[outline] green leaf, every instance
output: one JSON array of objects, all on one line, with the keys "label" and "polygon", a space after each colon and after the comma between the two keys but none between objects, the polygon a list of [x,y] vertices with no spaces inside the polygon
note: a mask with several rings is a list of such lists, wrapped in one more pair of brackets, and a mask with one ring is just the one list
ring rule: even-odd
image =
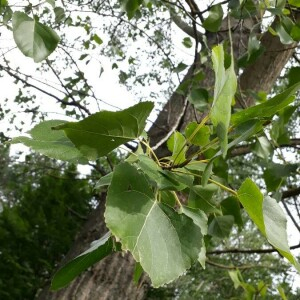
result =
[{"label": "green leaf", "polygon": [[215,128],[217,128],[217,133],[220,140],[221,148],[224,157],[226,156],[228,144],[227,139],[227,132],[229,125],[231,113],[231,106],[236,90],[237,86],[237,82],[233,62],[233,58],[230,60],[232,61],[230,66],[226,71],[224,65],[224,50],[222,45],[217,45],[219,46],[214,47],[212,51],[213,69],[214,67],[215,76],[214,99],[210,115],[211,116],[211,120]]},{"label": "green leaf", "polygon": [[243,221],[241,215],[240,206],[237,198],[232,196],[225,199],[221,202],[221,207],[223,215],[232,215],[234,218],[234,222],[240,227],[244,226],[243,225]]},{"label": "green leaf", "polygon": [[135,284],[139,284],[138,283],[142,275],[144,270],[143,269],[139,262],[136,262],[135,265],[133,280]]},{"label": "green leaf", "polygon": [[268,139],[264,136],[261,136],[257,138],[257,142],[255,144],[253,151],[257,156],[267,161],[272,154],[273,152],[273,148]]},{"label": "green leaf", "polygon": [[241,286],[241,284],[243,280],[242,281],[242,276],[239,270],[235,270],[233,271],[228,271],[229,277],[230,277],[234,284],[234,288],[236,289]]},{"label": "green leaf", "polygon": [[234,217],[231,215],[227,215],[223,216],[218,216],[214,217],[211,223],[209,224],[208,229],[208,234],[212,236],[215,236],[220,238],[224,238],[228,237],[231,231],[234,221]]},{"label": "green leaf", "polygon": [[14,12],[12,17],[13,33],[14,39],[18,47],[24,55],[33,58],[35,62],[40,62],[47,58],[56,48],[60,39],[56,33],[51,28],[40,23],[35,19],[29,18],[26,13],[20,12]]},{"label": "green leaf", "polygon": [[177,73],[179,73],[185,70],[188,66],[185,64],[181,62],[174,68],[174,72]]},{"label": "green leaf", "polygon": [[288,300],[288,298],[287,298],[285,293],[283,287],[279,285],[277,288],[278,291],[280,295],[282,300]]},{"label": "green leaf", "polygon": [[166,170],[162,170],[152,159],[145,155],[139,155],[139,161],[138,165],[141,169],[150,179],[153,185],[157,187],[160,190],[172,190],[179,191],[184,189],[188,186],[191,186],[193,182],[193,176],[177,173],[177,174]]},{"label": "green leaf", "polygon": [[66,17],[64,8],[60,7],[56,7],[54,8],[55,18],[55,22],[58,23],[62,22]]},{"label": "green leaf", "polygon": [[263,196],[260,191],[259,189],[253,181],[249,178],[243,182],[243,183],[238,191],[238,198],[242,205],[249,215],[250,217],[257,226],[261,232],[265,235],[265,230],[264,226],[262,208],[263,200]]},{"label": "green leaf", "polygon": [[26,137],[24,136],[12,138],[11,142],[12,144],[21,143],[35,151],[52,158],[77,163],[87,163],[87,161],[80,152],[65,135],[64,132],[59,131],[55,131],[51,129],[53,126],[57,126],[65,123],[67,121],[59,120],[52,120],[48,121],[45,121],[37,125],[32,129],[28,132],[32,137]]},{"label": "green leaf", "polygon": [[260,119],[269,118],[276,114],[279,111],[287,106],[294,101],[294,94],[298,91],[300,87],[300,83],[297,83],[283,92],[270,99],[265,102],[260,104],[243,110],[232,115],[231,120],[232,124],[236,126],[237,125],[250,120],[255,119]]},{"label": "green leaf", "polygon": [[295,41],[299,42],[300,40],[300,26],[299,24],[295,24],[291,30],[290,35],[294,41]]},{"label": "green leaf", "polygon": [[208,103],[209,95],[207,90],[202,88],[195,88],[191,90],[188,97],[188,101],[193,104],[196,109],[200,111],[204,111],[207,109],[208,105]]},{"label": "green leaf", "polygon": [[46,2],[48,2],[54,9],[55,7],[55,0],[46,0]]},{"label": "green leaf", "polygon": [[156,201],[155,196],[144,175],[132,166],[126,163],[118,165],[115,169],[113,179],[108,192],[105,215],[106,224],[111,231],[121,242],[123,250],[129,250],[135,259],[149,275],[154,287],[157,287],[172,281],[185,272],[198,257],[202,244],[202,236],[200,228],[188,217],[183,214],[178,214],[176,211],[165,205]]},{"label": "green leaf", "polygon": [[[207,226],[208,220],[207,215],[202,211],[200,210],[185,206],[181,206],[179,210],[194,221],[194,222],[201,230],[202,236],[207,235],[208,225]],[[202,243],[202,245],[201,250],[198,256],[198,261],[205,270],[206,254],[206,248],[205,243],[203,238]]]},{"label": "green leaf", "polygon": [[180,208],[180,212],[184,214],[193,220],[193,221],[201,230],[202,236],[207,235],[207,229],[208,225],[207,224],[208,220],[207,216],[204,212],[199,209],[197,209],[185,206],[181,206]]},{"label": "green leaf", "polygon": [[95,189],[98,189],[104,186],[108,186],[112,183],[111,182],[113,176],[113,172],[110,173],[104,176],[102,176],[96,184],[95,187]]},{"label": "green leaf", "polygon": [[255,62],[256,59],[264,52],[264,48],[259,41],[256,36],[256,33],[251,33],[249,37],[248,44],[248,50],[243,56],[239,58],[238,62],[238,66],[241,67],[245,67]]},{"label": "green leaf", "polygon": [[286,223],[287,222],[284,214],[280,206],[275,200],[268,196],[264,198],[257,186],[253,183],[251,179],[246,179],[238,191],[238,196],[239,200],[242,204],[252,220],[257,226],[263,235],[267,238],[268,242],[278,250],[280,254],[287,258],[296,268],[300,273],[300,265],[291,253],[287,242]]},{"label": "green leaf", "polygon": [[114,245],[109,232],[104,235],[101,239],[97,240],[92,243],[90,248],[69,262],[59,270],[57,271],[52,280],[51,287],[52,290],[57,290],[62,288],[67,285],[82,272],[111,253],[113,252]]},{"label": "green leaf", "polygon": [[288,2],[291,6],[292,5],[296,7],[300,7],[300,3],[299,0],[288,0]]},{"label": "green leaf", "polygon": [[190,38],[189,37],[185,37],[182,42],[182,43],[186,48],[190,48],[194,45],[193,44]]},{"label": "green leaf", "polygon": [[217,158],[215,157],[211,159],[210,160],[208,164],[207,164],[205,169],[202,175],[201,182],[202,186],[206,186],[210,177],[212,173],[213,165],[214,158]]},{"label": "green leaf", "polygon": [[104,156],[114,149],[123,144],[139,137],[142,133],[144,129],[146,120],[153,108],[153,103],[149,102],[143,102],[124,110],[115,112],[103,111],[90,116],[83,120],[78,122],[69,122],[53,128],[59,130],[63,129],[67,136],[80,151],[84,155],[91,160],[95,160],[99,157]]},{"label": "green leaf", "polygon": [[299,83],[300,79],[300,67],[298,66],[294,67],[289,68],[287,75],[288,83],[288,87],[290,87],[294,85],[295,84]]},{"label": "green leaf", "polygon": [[275,199],[268,196],[264,198],[263,207],[263,213],[266,235],[266,236],[270,244],[278,250],[280,254],[289,260],[296,268],[300,273],[300,264],[292,254],[288,245],[288,240],[286,228],[287,226],[287,222],[286,217],[282,209]]},{"label": "green leaf", "polygon": [[[230,137],[235,139],[233,139],[228,145],[229,150],[230,149],[235,146],[239,144],[240,142],[245,141],[254,135],[258,132],[262,130],[263,126],[262,127],[262,122],[258,120],[250,120],[248,121],[240,124],[231,132]],[[219,155],[222,153],[220,152],[219,152],[215,155]]]},{"label": "green leaf", "polygon": [[94,34],[93,37],[92,37],[95,42],[99,45],[100,45],[104,42],[103,41],[97,34]]},{"label": "green leaf", "polygon": [[203,211],[208,214],[211,213],[218,213],[221,211],[217,208],[217,204],[216,202],[212,200],[213,195],[217,192],[218,188],[215,184],[209,184],[204,187],[200,186],[201,185],[196,185],[191,188],[188,201],[188,205],[193,208],[197,208]]},{"label": "green leaf", "polygon": [[132,19],[134,16],[140,5],[140,1],[138,0],[121,0],[123,10],[126,11],[128,19]]},{"label": "green leaf", "polygon": [[204,20],[203,24],[202,24],[205,29],[211,32],[217,32],[219,29],[222,23],[223,15],[223,10],[221,5],[222,4],[212,5],[209,11],[209,16]]},{"label": "green leaf", "polygon": [[185,133],[186,137],[191,144],[199,146],[203,146],[209,143],[210,139],[210,130],[209,126],[203,126],[199,129],[197,129],[199,125],[197,122],[192,122],[188,124],[185,130]]},{"label": "green leaf", "polygon": [[173,207],[175,206],[177,201],[176,196],[176,194],[174,192],[167,190],[163,191],[160,191],[160,201],[165,204],[171,207]]},{"label": "green leaf", "polygon": [[290,44],[294,42],[293,38],[290,35],[286,30],[284,26],[280,23],[278,23],[277,25],[276,23],[275,31],[279,37],[282,44]]},{"label": "green leaf", "polygon": [[295,172],[297,169],[299,165],[297,164],[290,164],[284,165],[280,164],[270,163],[264,172],[263,177],[265,181],[267,188],[268,191],[276,191],[283,182],[285,178],[286,177],[291,175],[291,173]]},{"label": "green leaf", "polygon": [[175,131],[168,140],[167,142],[167,146],[168,148],[172,153],[171,160],[172,158],[173,164],[179,164],[185,161],[185,154],[187,150],[186,141],[185,137],[179,132],[177,131]]}]

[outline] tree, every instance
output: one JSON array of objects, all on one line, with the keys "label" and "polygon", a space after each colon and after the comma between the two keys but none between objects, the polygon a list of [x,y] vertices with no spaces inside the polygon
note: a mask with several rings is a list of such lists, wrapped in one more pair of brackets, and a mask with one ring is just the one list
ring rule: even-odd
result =
[{"label": "tree", "polygon": [[[34,155],[27,155],[26,162],[15,161],[14,157],[2,161],[1,168],[1,197],[2,211],[0,215],[1,266],[0,295],[2,299],[33,299],[38,289],[42,287],[47,279],[70,246],[77,232],[85,221],[85,217],[91,209],[90,205],[91,193],[87,180],[79,179],[74,165],[61,166],[54,161],[47,158]],[[3,158],[8,150],[6,146],[1,152]]]},{"label": "tree", "polygon": [[[157,286],[166,283],[182,274],[198,257],[201,264],[205,264],[205,248],[209,248],[214,244],[203,235],[221,239],[228,236],[234,223],[240,226],[240,207],[241,205],[272,246],[298,268],[298,264],[285,242],[285,221],[280,208],[274,199],[280,200],[297,228],[297,220],[285,198],[298,195],[297,176],[298,165],[288,162],[280,148],[297,146],[297,135],[286,127],[297,106],[293,96],[299,88],[296,77],[298,69],[292,67],[286,81],[277,91],[274,87],[277,79],[292,56],[297,62],[295,51],[299,39],[298,4],[293,0],[270,3],[249,1],[227,1],[217,5],[208,4],[207,9],[200,9],[194,1],[187,1],[183,4],[165,1],[159,2],[117,1],[113,4],[107,3],[86,4],[87,18],[78,17],[78,22],[73,21],[69,7],[55,7],[56,24],[51,27],[61,29],[69,24],[84,28],[88,38],[81,38],[82,45],[87,49],[103,42],[93,29],[95,22],[90,15],[109,17],[112,23],[103,27],[110,35],[110,43],[101,53],[113,56],[112,68],[120,68],[119,80],[127,85],[138,84],[145,85],[153,79],[164,87],[173,73],[180,78],[180,86],[171,94],[172,83],[167,90],[171,96],[148,133],[149,139],[139,140],[148,150],[138,148],[137,156],[131,156],[128,162],[115,167],[113,175],[104,176],[97,187],[110,184],[106,207],[106,223],[117,240],[107,236],[99,242],[97,250],[84,254],[94,260],[107,254],[106,249],[119,249],[121,240],[122,247],[131,251],[136,259],[150,276],[153,284]],[[39,90],[54,98],[66,109],[66,113],[83,120],[76,123],[58,120],[41,123],[31,131],[31,137],[14,138],[13,142],[21,142],[42,153],[58,159],[77,161],[96,160],[123,143],[131,150],[135,147],[128,143],[141,135],[145,121],[153,106],[148,102],[141,103],[124,111],[112,113],[101,113],[85,118],[90,112],[87,101],[97,98],[88,83],[84,73],[78,69],[74,75],[63,80],[56,61],[48,59],[44,67],[52,71],[62,86],[64,98],[59,97],[24,78],[18,70],[13,70],[9,64],[2,66],[2,70],[25,85]],[[139,289],[131,283],[132,257],[120,264],[120,256],[115,255],[104,260],[71,284],[68,288],[50,296],[46,290],[40,294],[40,299],[62,299],[77,295],[91,299],[98,297],[98,289],[90,289],[91,284],[106,292],[103,298],[116,298],[122,290],[127,298],[143,298],[146,289]],[[23,12],[13,12],[13,34],[17,45],[23,53],[38,62],[48,57],[55,49],[59,40],[57,34],[43,23],[51,24],[48,18],[50,10],[38,4],[40,21],[27,15],[37,8],[28,5]],[[153,199],[146,215],[153,211],[153,224],[159,220],[163,229],[158,238],[148,240],[142,236],[149,245],[146,250],[137,242],[140,235],[131,231],[135,228],[143,228],[147,220],[137,219],[135,223],[123,223],[121,227],[118,219],[127,220],[126,212],[137,217],[145,211],[135,211],[138,203],[134,196],[136,192],[144,194],[143,201],[148,204],[147,199]],[[124,32],[134,41],[145,38],[161,54],[156,62],[162,69],[155,67],[146,75],[139,72],[140,57],[132,57],[125,47],[121,37]],[[175,24],[188,35],[182,40],[187,49],[194,44],[194,60],[187,73],[182,79],[180,73],[188,66],[182,62],[174,63],[167,31],[162,24]],[[252,176],[274,198],[264,197],[257,186],[249,178],[241,184],[239,175],[230,159],[239,153],[249,153],[249,169],[257,167],[263,176]],[[105,233],[103,221],[99,219],[97,213],[92,216],[70,253],[70,258],[78,255],[80,250],[88,248],[82,243],[83,235],[88,244],[96,238],[91,230],[98,227]],[[62,39],[61,47],[67,67],[71,64],[78,65],[67,51],[67,41]],[[155,254],[156,260],[149,262],[146,258],[152,254],[148,249],[155,245],[165,246],[167,250]],[[118,194],[127,192],[134,204],[131,208],[123,207]],[[159,270],[159,258],[164,263],[165,255],[172,255],[173,265]],[[13,9],[5,4],[3,21],[8,23]],[[154,51],[150,47],[140,56],[142,61],[146,55],[153,59]],[[267,12],[275,18],[272,24],[263,24]],[[110,270],[107,283],[101,279],[109,262]],[[175,228],[175,232],[164,231],[168,222]],[[124,63],[117,63],[118,59],[129,63],[128,71],[124,71]],[[167,246],[162,237],[173,233]],[[184,249],[183,254],[167,249],[173,243],[172,249]],[[21,93],[17,99],[22,103],[28,99]],[[108,140],[103,128],[113,130]],[[79,59],[86,60],[89,54],[82,52]],[[267,102],[266,95],[269,91],[274,94]],[[132,241],[127,238],[130,232],[136,239]],[[232,16],[223,18],[223,10]],[[23,35],[33,28],[31,36]],[[123,212],[119,216],[115,206]],[[273,222],[273,215],[281,222]],[[277,157],[273,155],[273,151],[279,151]],[[298,211],[296,200],[293,208]],[[187,239],[182,232],[189,232]],[[80,1],[71,4],[83,5]],[[93,134],[100,136],[97,141]],[[276,238],[280,231],[280,241]],[[205,30],[200,31],[200,24]],[[263,163],[263,168],[256,166]]]}]

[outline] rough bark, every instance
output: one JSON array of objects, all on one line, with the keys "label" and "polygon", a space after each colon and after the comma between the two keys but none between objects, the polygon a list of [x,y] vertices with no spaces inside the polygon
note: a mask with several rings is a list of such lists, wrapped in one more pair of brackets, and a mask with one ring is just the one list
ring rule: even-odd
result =
[{"label": "rough bark", "polygon": [[[37,299],[42,300],[68,300],[72,299],[85,300],[99,299],[97,300],[131,299],[135,299],[139,300],[144,298],[149,286],[145,277],[140,278],[140,284],[136,285],[133,281],[134,261],[130,254],[117,253],[107,257],[97,264],[90,268],[82,274],[67,287],[55,292],[49,290],[50,283],[39,293]],[[98,239],[108,231],[105,225],[103,216],[105,204],[105,195],[102,195],[101,201],[96,210],[91,213],[88,220],[76,238],[72,247],[64,259],[61,264],[62,265],[71,259],[75,257],[87,249],[92,241]]]},{"label": "rough bark", "polygon": [[[90,300],[107,299],[144,299],[146,295],[149,285],[145,276],[143,280],[144,284],[137,288],[132,282],[132,274],[134,266],[133,259],[128,255],[115,254],[100,262],[77,278],[75,281],[66,288],[58,292],[49,292],[47,287],[40,293],[38,299],[43,300],[66,299]],[[239,80],[240,87],[243,92],[249,89],[256,91],[264,90],[265,92],[269,92],[275,81],[291,56],[293,52],[292,46],[285,47],[281,44],[278,38],[266,33],[262,39],[262,43],[265,47],[265,51],[262,57],[251,66],[245,69]],[[156,121],[149,131],[149,135],[152,145],[156,145],[166,137],[170,131],[177,130],[181,130],[186,123],[194,119],[195,115],[193,107],[186,102],[186,97],[174,92],[167,104],[163,108]],[[65,261],[77,255],[88,247],[91,241],[96,239],[103,235],[106,231],[103,219],[103,213],[104,207],[103,202],[92,214],[76,240]],[[183,81],[191,80],[195,71],[202,70],[206,75],[206,79],[201,82],[201,86],[210,90],[213,85],[213,75],[210,66],[197,63],[196,66],[191,66]],[[209,44],[213,44],[219,38],[215,35],[211,35]],[[164,156],[166,150],[162,147],[158,147],[159,156]],[[251,104],[252,98],[241,98],[247,105]],[[239,39],[239,34],[234,38]],[[241,44],[238,40],[236,44]]]}]

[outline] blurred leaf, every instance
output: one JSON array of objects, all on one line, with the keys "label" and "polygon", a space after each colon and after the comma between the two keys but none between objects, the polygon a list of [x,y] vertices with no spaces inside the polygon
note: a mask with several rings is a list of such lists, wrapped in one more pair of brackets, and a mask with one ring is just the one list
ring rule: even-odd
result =
[{"label": "blurred leaf", "polygon": [[101,187],[105,186],[109,186],[111,182],[113,174],[113,172],[110,173],[106,175],[101,177],[97,182],[95,186],[95,189],[99,189]]},{"label": "blurred leaf", "polygon": [[211,32],[217,32],[219,29],[222,23],[223,15],[223,10],[221,4],[216,4],[218,5],[213,5],[209,10],[209,16],[204,20],[203,24],[202,24],[205,29]]},{"label": "blurred leaf", "polygon": [[243,110],[232,115],[231,120],[232,124],[235,125],[254,119],[260,119],[269,118],[276,114],[279,111],[294,101],[294,94],[298,91],[300,87],[300,83],[297,83],[283,92],[273,97],[265,102],[260,104]]},{"label": "blurred leaf", "polygon": [[125,11],[129,20],[133,18],[140,5],[140,1],[138,0],[122,0],[119,2],[121,2],[123,10]]},{"label": "blurred leaf", "polygon": [[288,2],[291,6],[292,5],[296,7],[300,7],[300,2],[297,0],[288,0]]},{"label": "blurred leaf", "polygon": [[103,40],[96,34],[93,35],[93,40],[99,45],[101,45],[103,42]]},{"label": "blurred leaf", "polygon": [[234,217],[231,215],[227,215],[223,216],[218,216],[214,217],[208,227],[208,234],[212,236],[215,236],[221,238],[227,238],[231,232],[232,227],[234,222]]},{"label": "blurred leaf", "polygon": [[234,222],[240,227],[244,226],[243,225],[243,219],[242,221],[240,206],[237,198],[232,196],[230,196],[222,201],[221,203],[221,207],[223,215],[232,215],[234,218]]},{"label": "blurred leaf", "polygon": [[14,12],[12,17],[13,33],[14,39],[18,47],[24,55],[33,58],[35,62],[40,62],[47,58],[56,48],[58,44],[59,40],[58,36],[51,28],[40,23],[35,19],[29,18],[26,13],[20,12]]},{"label": "blurred leaf", "polygon": [[74,259],[68,262],[67,264],[57,271],[52,280],[51,287],[52,290],[57,290],[62,288],[67,285],[81,273],[88,268],[97,262],[101,260],[112,252],[113,252],[113,242],[109,232],[100,239],[92,243],[90,248],[78,256]]},{"label": "blurred leaf", "polygon": [[56,7],[54,8],[55,18],[55,22],[58,23],[62,22],[62,21],[66,18],[65,11],[62,7]]},{"label": "blurred leaf", "polygon": [[187,150],[186,140],[184,136],[180,132],[176,131],[175,131],[168,140],[167,142],[167,146],[170,151],[172,154],[171,158],[174,165],[175,164],[179,164],[185,161],[186,157],[185,158],[185,154]]},{"label": "blurred leaf", "polygon": [[213,195],[217,192],[218,188],[215,184],[209,184],[204,187],[200,186],[201,185],[196,185],[191,188],[188,201],[188,205],[193,208],[197,208],[203,211],[208,214],[211,213],[218,213],[221,211],[217,208],[217,204],[216,202],[212,200]]},{"label": "blurred leaf", "polygon": [[258,137],[254,147],[253,152],[259,157],[267,161],[272,154],[273,152],[273,148],[268,139],[264,136],[259,136],[261,137]]},{"label": "blurred leaf", "polygon": [[193,44],[190,38],[189,37],[185,37],[182,42],[182,43],[186,48],[190,48],[194,45]]},{"label": "blurred leaf", "polygon": [[210,130],[209,126],[203,126],[196,132],[196,130],[199,125],[197,122],[192,122],[188,124],[185,130],[185,134],[187,139],[191,144],[199,146],[203,146],[209,143],[210,139]]},{"label": "blurred leaf", "polygon": [[213,66],[215,75],[214,99],[210,115],[212,123],[217,130],[217,134],[220,140],[220,144],[223,155],[225,158],[227,151],[228,143],[227,136],[227,132],[229,125],[231,113],[231,105],[236,91],[237,85],[237,81],[234,69],[233,60],[230,67],[226,71],[224,65],[224,50],[222,44],[213,48],[212,53]]},{"label": "blurred leaf", "polygon": [[273,163],[270,163],[264,172],[263,177],[265,181],[267,188],[268,191],[276,191],[286,177],[289,176],[296,171],[299,166],[298,164],[289,164],[285,165]]},{"label": "blurred leaf", "polygon": [[202,88],[195,88],[191,90],[188,97],[189,102],[193,104],[196,109],[200,111],[205,111],[208,107],[208,101],[209,95],[207,90]]},{"label": "blurred leaf", "polygon": [[185,64],[181,62],[175,67],[174,71],[175,73],[179,73],[185,70],[188,66]]},{"label": "blurred leaf", "polygon": [[33,150],[49,157],[65,161],[70,161],[76,163],[87,163],[87,161],[77,148],[74,145],[66,136],[64,132],[52,130],[53,127],[60,125],[65,123],[67,121],[59,120],[51,120],[49,121],[45,121],[37,125],[32,129],[28,132],[32,137],[16,137],[12,139],[10,143],[14,144],[18,143],[22,143]]}]

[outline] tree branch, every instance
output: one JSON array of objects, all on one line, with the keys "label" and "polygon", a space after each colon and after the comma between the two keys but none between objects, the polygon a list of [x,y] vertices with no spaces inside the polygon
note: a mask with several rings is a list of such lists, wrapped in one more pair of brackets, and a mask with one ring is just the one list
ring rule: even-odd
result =
[{"label": "tree branch", "polygon": [[[240,254],[264,254],[269,253],[278,252],[275,248],[261,249],[242,249],[232,248],[234,249],[219,250],[209,251],[208,250],[207,255],[217,255],[233,253]],[[300,243],[296,245],[290,247],[290,250],[292,250],[300,248]]]},{"label": "tree branch", "polygon": [[[238,146],[234,148],[230,151],[230,157],[234,157],[243,155],[247,154],[251,152],[251,148],[253,145],[254,144],[250,144],[248,145],[244,145]],[[295,148],[300,150],[300,138],[294,138],[296,139],[291,139],[289,144],[281,144],[276,148]]]}]

